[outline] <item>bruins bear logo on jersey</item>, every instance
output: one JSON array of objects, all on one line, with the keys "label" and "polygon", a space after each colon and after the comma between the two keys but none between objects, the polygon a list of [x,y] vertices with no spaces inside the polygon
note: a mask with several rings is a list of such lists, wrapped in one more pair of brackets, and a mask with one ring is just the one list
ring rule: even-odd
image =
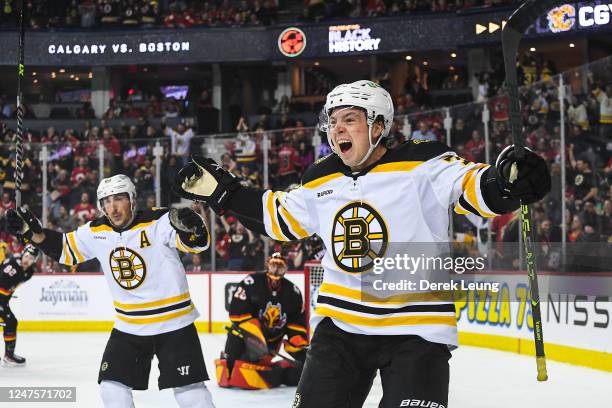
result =
[{"label": "bruins bear logo on jersey", "polygon": [[373,265],[374,259],[384,256],[387,247],[388,237],[388,229],[382,216],[370,205],[364,202],[352,202],[339,210],[334,218],[332,233],[332,251],[333,257],[338,267],[347,272],[358,273],[369,270]]},{"label": "bruins bear logo on jersey", "polygon": [[110,255],[109,260],[111,271],[116,282],[123,288],[128,290],[135,289],[143,283],[146,276],[146,265],[144,259],[137,253],[129,248],[121,247],[113,250]]}]

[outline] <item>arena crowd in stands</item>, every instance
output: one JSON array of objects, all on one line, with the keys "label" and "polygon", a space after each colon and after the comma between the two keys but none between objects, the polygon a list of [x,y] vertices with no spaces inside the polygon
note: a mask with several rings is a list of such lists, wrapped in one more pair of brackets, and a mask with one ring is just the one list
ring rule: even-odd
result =
[{"label": "arena crowd in stands", "polygon": [[[548,63],[533,65],[530,58],[525,58],[521,68],[523,85],[521,94],[527,145],[543,156],[549,164],[553,178],[552,192],[533,208],[534,222],[540,247],[540,266],[547,271],[562,268],[560,248],[562,224],[566,224],[568,248],[566,263],[569,270],[596,270],[607,258],[600,251],[610,248],[597,244],[612,243],[612,157],[611,153],[612,111],[612,79],[609,70],[594,69],[586,76],[586,88],[568,86],[565,110],[567,137],[565,148],[567,159],[565,192],[561,190],[560,139],[558,88]],[[41,143],[47,143],[50,155],[48,168],[47,225],[62,231],[68,231],[96,217],[95,192],[100,176],[98,169],[102,166],[106,175],[120,173],[129,175],[136,185],[141,208],[155,206],[154,184],[156,172],[153,148],[158,140],[165,148],[161,163],[161,205],[166,206],[180,202],[169,189],[172,178],[191,153],[202,152],[211,136],[198,135],[186,120],[171,126],[166,121],[186,114],[180,109],[158,107],[159,99],[153,98],[140,111],[124,101],[113,103],[95,126],[88,121],[82,132],[71,129],[60,132],[51,127],[38,134],[27,132],[25,171],[22,200],[38,215],[42,214],[43,193],[39,155]],[[221,144],[215,154],[225,168],[239,176],[245,185],[287,190],[298,184],[304,171],[315,159],[331,152],[322,134],[322,145],[313,148],[312,139],[317,131],[293,113],[285,98],[268,112],[251,119],[243,116],[237,120],[234,135]],[[217,238],[215,249],[218,269],[261,270],[264,258],[262,238],[244,228],[235,217],[218,217],[213,223]],[[446,141],[442,110],[429,110],[409,88],[395,96],[398,115],[386,144],[392,149],[409,138]],[[486,161],[486,146],[481,118],[482,102],[452,107],[451,145],[459,155],[471,161]],[[508,99],[502,86],[489,89],[483,94],[491,114],[489,152],[491,162],[512,140],[508,129]],[[498,268],[517,268],[518,251],[509,244],[518,240],[519,219],[516,213],[496,217],[491,224]],[[0,216],[14,205],[14,130],[3,126],[0,144]],[[288,254],[292,268],[300,269],[306,260],[321,256],[321,242],[314,238],[299,243],[271,244],[271,250],[282,250]],[[454,222],[455,239],[476,247],[477,221],[455,215]],[[210,268],[210,252],[186,258],[185,262],[196,270]],[[20,250],[20,243],[2,234],[0,256]],[[264,134],[272,141],[268,156],[268,184],[264,185],[263,148]],[[134,125],[109,126],[111,118],[126,118],[125,114],[136,119]],[[105,148],[104,163],[99,163],[97,152],[101,143]],[[567,211],[563,214],[561,208],[562,193],[567,199]],[[171,113],[166,120],[151,122],[159,116],[164,117],[164,111]],[[59,265],[50,262],[48,270],[62,270]],[[195,206],[208,220],[208,211],[200,206]],[[93,270],[97,265],[84,265],[78,270]],[[603,61],[599,66],[606,67],[611,61]]]},{"label": "arena crowd in stands", "polygon": [[[279,22],[316,21],[338,18],[377,17],[427,13],[456,12],[468,9],[497,7],[520,2],[515,0],[307,0],[280,1],[276,0],[211,0],[207,1],[195,0],[52,0],[27,0],[29,29],[39,30],[52,29],[106,29],[139,27],[144,28],[161,27],[174,28],[272,25]],[[14,29],[17,19],[17,7],[14,1],[5,1],[4,6],[0,11],[0,27],[7,29]]]}]

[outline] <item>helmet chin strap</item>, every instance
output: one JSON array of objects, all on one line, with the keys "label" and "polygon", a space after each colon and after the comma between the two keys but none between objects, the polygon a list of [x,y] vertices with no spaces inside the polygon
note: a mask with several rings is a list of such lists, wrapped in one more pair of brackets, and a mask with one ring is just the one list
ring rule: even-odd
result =
[{"label": "helmet chin strap", "polygon": [[368,125],[368,138],[370,147],[364,156],[356,165],[357,166],[358,166],[364,163],[371,155],[382,139],[382,132],[381,135],[378,139],[373,145],[372,140],[372,138],[373,124],[370,125]]}]

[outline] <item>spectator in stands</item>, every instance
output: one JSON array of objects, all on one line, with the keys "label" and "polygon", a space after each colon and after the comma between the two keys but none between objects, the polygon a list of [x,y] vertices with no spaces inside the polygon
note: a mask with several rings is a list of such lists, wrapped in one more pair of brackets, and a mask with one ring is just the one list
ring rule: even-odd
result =
[{"label": "spectator in stands", "polygon": [[411,139],[416,140],[428,140],[433,141],[437,140],[435,135],[430,129],[429,125],[424,121],[422,120],[418,122],[418,130],[413,131]]},{"label": "spectator in stands", "polygon": [[253,171],[257,170],[256,155],[256,144],[251,135],[245,132],[242,132],[237,135],[235,144],[234,153],[235,158],[239,169],[242,167],[249,167]]},{"label": "spectator in stands", "polygon": [[466,154],[465,158],[473,162],[485,162],[485,149],[486,147],[485,142],[477,128],[472,131],[471,139],[467,142],[465,146]]},{"label": "spectator in stands", "polygon": [[601,222],[601,217],[597,212],[593,201],[585,201],[583,208],[579,215],[582,222],[585,227],[590,226],[593,230],[594,238],[599,240],[601,236],[601,231],[602,227]]},{"label": "spectator in stands", "polygon": [[119,157],[121,153],[121,145],[117,138],[114,136],[114,132],[112,128],[107,127],[102,131],[103,139],[103,143],[106,149],[115,156]]},{"label": "spectator in stands", "polygon": [[165,118],[171,118],[178,117],[180,113],[180,109],[179,108],[176,100],[172,98],[168,98],[163,101],[162,106],[162,117]]},{"label": "spectator in stands", "polygon": [[594,91],[593,89],[593,94],[596,98],[599,105],[599,113],[600,133],[601,137],[606,138],[610,138],[612,134],[612,85],[608,85],[605,87],[605,91],[598,86]]},{"label": "spectator in stands", "polygon": [[96,22],[96,18],[97,8],[94,0],[82,0],[78,6],[78,13],[80,17],[80,24],[81,28],[91,28],[95,26]]},{"label": "spectator in stands", "polygon": [[12,199],[11,195],[9,191],[3,191],[2,194],[2,199],[0,202],[0,218],[2,218],[7,210],[14,208],[15,208],[15,203]]},{"label": "spectator in stands", "polygon": [[571,96],[569,106],[567,112],[568,116],[568,120],[571,125],[579,126],[585,131],[589,129],[590,127],[586,106],[586,102],[582,100],[575,96]]},{"label": "spectator in stands", "polygon": [[175,130],[166,125],[165,117],[161,120],[162,130],[166,136],[170,137],[171,145],[171,154],[176,156],[180,166],[181,166],[189,160],[190,156],[191,140],[194,135],[192,128],[187,128],[183,122],[180,122]]},{"label": "spectator in stands", "polygon": [[193,253],[195,254],[191,254],[191,263],[186,269],[187,272],[200,272],[204,270],[202,265],[202,261],[201,254],[197,253]]},{"label": "spectator in stands", "polygon": [[[228,252],[228,259],[227,268],[230,270],[242,271],[245,260],[246,245],[254,239],[253,233],[249,230],[246,230],[242,224],[233,217],[228,221],[225,217],[220,217],[222,223],[225,230],[229,237]],[[230,224],[230,221],[234,221]]]},{"label": "spectator in stands", "polygon": [[77,219],[87,221],[91,221],[96,218],[97,209],[91,204],[89,195],[86,191],[81,194],[81,199],[79,204],[75,205],[70,212],[70,215]]},{"label": "spectator in stands", "polygon": [[99,6],[98,13],[100,16],[100,23],[105,26],[115,26],[119,24],[121,20],[120,13],[120,0],[99,0]]},{"label": "spectator in stands", "polygon": [[277,104],[276,104],[272,110],[273,113],[282,115],[287,114],[290,112],[290,104],[289,97],[286,95],[282,95],[280,99]]},{"label": "spectator in stands", "polygon": [[65,205],[59,206],[58,216],[54,218],[54,221],[60,231],[65,233],[72,231],[77,228],[77,223],[75,218],[71,217]]},{"label": "spectator in stands", "polygon": [[573,190],[574,192],[573,197],[577,205],[581,205],[583,202],[595,200],[598,190],[596,183],[595,176],[591,170],[590,165],[587,161],[579,159],[572,163],[573,170],[572,179]]},{"label": "spectator in stands", "polygon": [[283,135],[283,141],[277,153],[278,163],[278,167],[277,171],[278,177],[278,183],[277,188],[283,190],[287,188],[291,184],[299,182],[298,166],[300,161],[298,151],[293,146],[291,139],[291,132],[286,131]]},{"label": "spectator in stands", "polygon": [[459,118],[454,121],[454,125],[451,131],[451,140],[453,144],[466,143],[470,137],[469,130],[466,128],[464,119]]}]

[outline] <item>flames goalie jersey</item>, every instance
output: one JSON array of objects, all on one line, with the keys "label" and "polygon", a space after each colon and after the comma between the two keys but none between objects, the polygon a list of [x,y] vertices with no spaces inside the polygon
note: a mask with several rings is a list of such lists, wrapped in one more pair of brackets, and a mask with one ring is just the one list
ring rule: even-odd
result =
[{"label": "flames goalie jersey", "polygon": [[266,273],[255,273],[249,275],[240,283],[233,296],[230,306],[230,320],[235,323],[241,323],[255,317],[259,320],[262,330],[268,344],[274,343],[286,336],[290,338],[295,335],[305,336],[307,332],[306,328],[303,301],[299,288],[286,278],[282,278],[279,290],[273,290],[268,287]]},{"label": "flames goalie jersey", "polygon": [[382,243],[448,243],[449,208],[453,204],[455,212],[489,217],[497,215],[486,204],[481,187],[481,180],[489,165],[470,162],[459,157],[440,142],[410,141],[387,153],[376,163],[355,175],[334,154],[318,161],[306,171],[301,187],[288,192],[266,191],[263,196],[263,219],[266,231],[272,238],[280,240],[296,240],[315,234],[323,239],[327,251],[322,261],[324,275],[312,321],[313,326],[325,317],[330,317],[338,327],[349,332],[372,335],[391,335],[408,334],[421,336],[429,341],[446,344],[457,344],[455,309],[452,301],[424,302],[371,299],[363,296],[361,275],[372,268],[375,258],[385,257]]},{"label": "flames goalie jersey", "polygon": [[207,248],[190,246],[183,242],[170,223],[167,209],[155,209],[137,213],[131,225],[119,232],[109,222],[106,217],[99,218],[80,227],[76,230],[62,235],[62,251],[59,262],[68,265],[75,265],[96,257],[101,265],[114,302],[115,316],[115,328],[124,332],[137,335],[153,335],[177,330],[194,322],[199,315],[190,297],[185,271],[177,251],[199,253]]}]

